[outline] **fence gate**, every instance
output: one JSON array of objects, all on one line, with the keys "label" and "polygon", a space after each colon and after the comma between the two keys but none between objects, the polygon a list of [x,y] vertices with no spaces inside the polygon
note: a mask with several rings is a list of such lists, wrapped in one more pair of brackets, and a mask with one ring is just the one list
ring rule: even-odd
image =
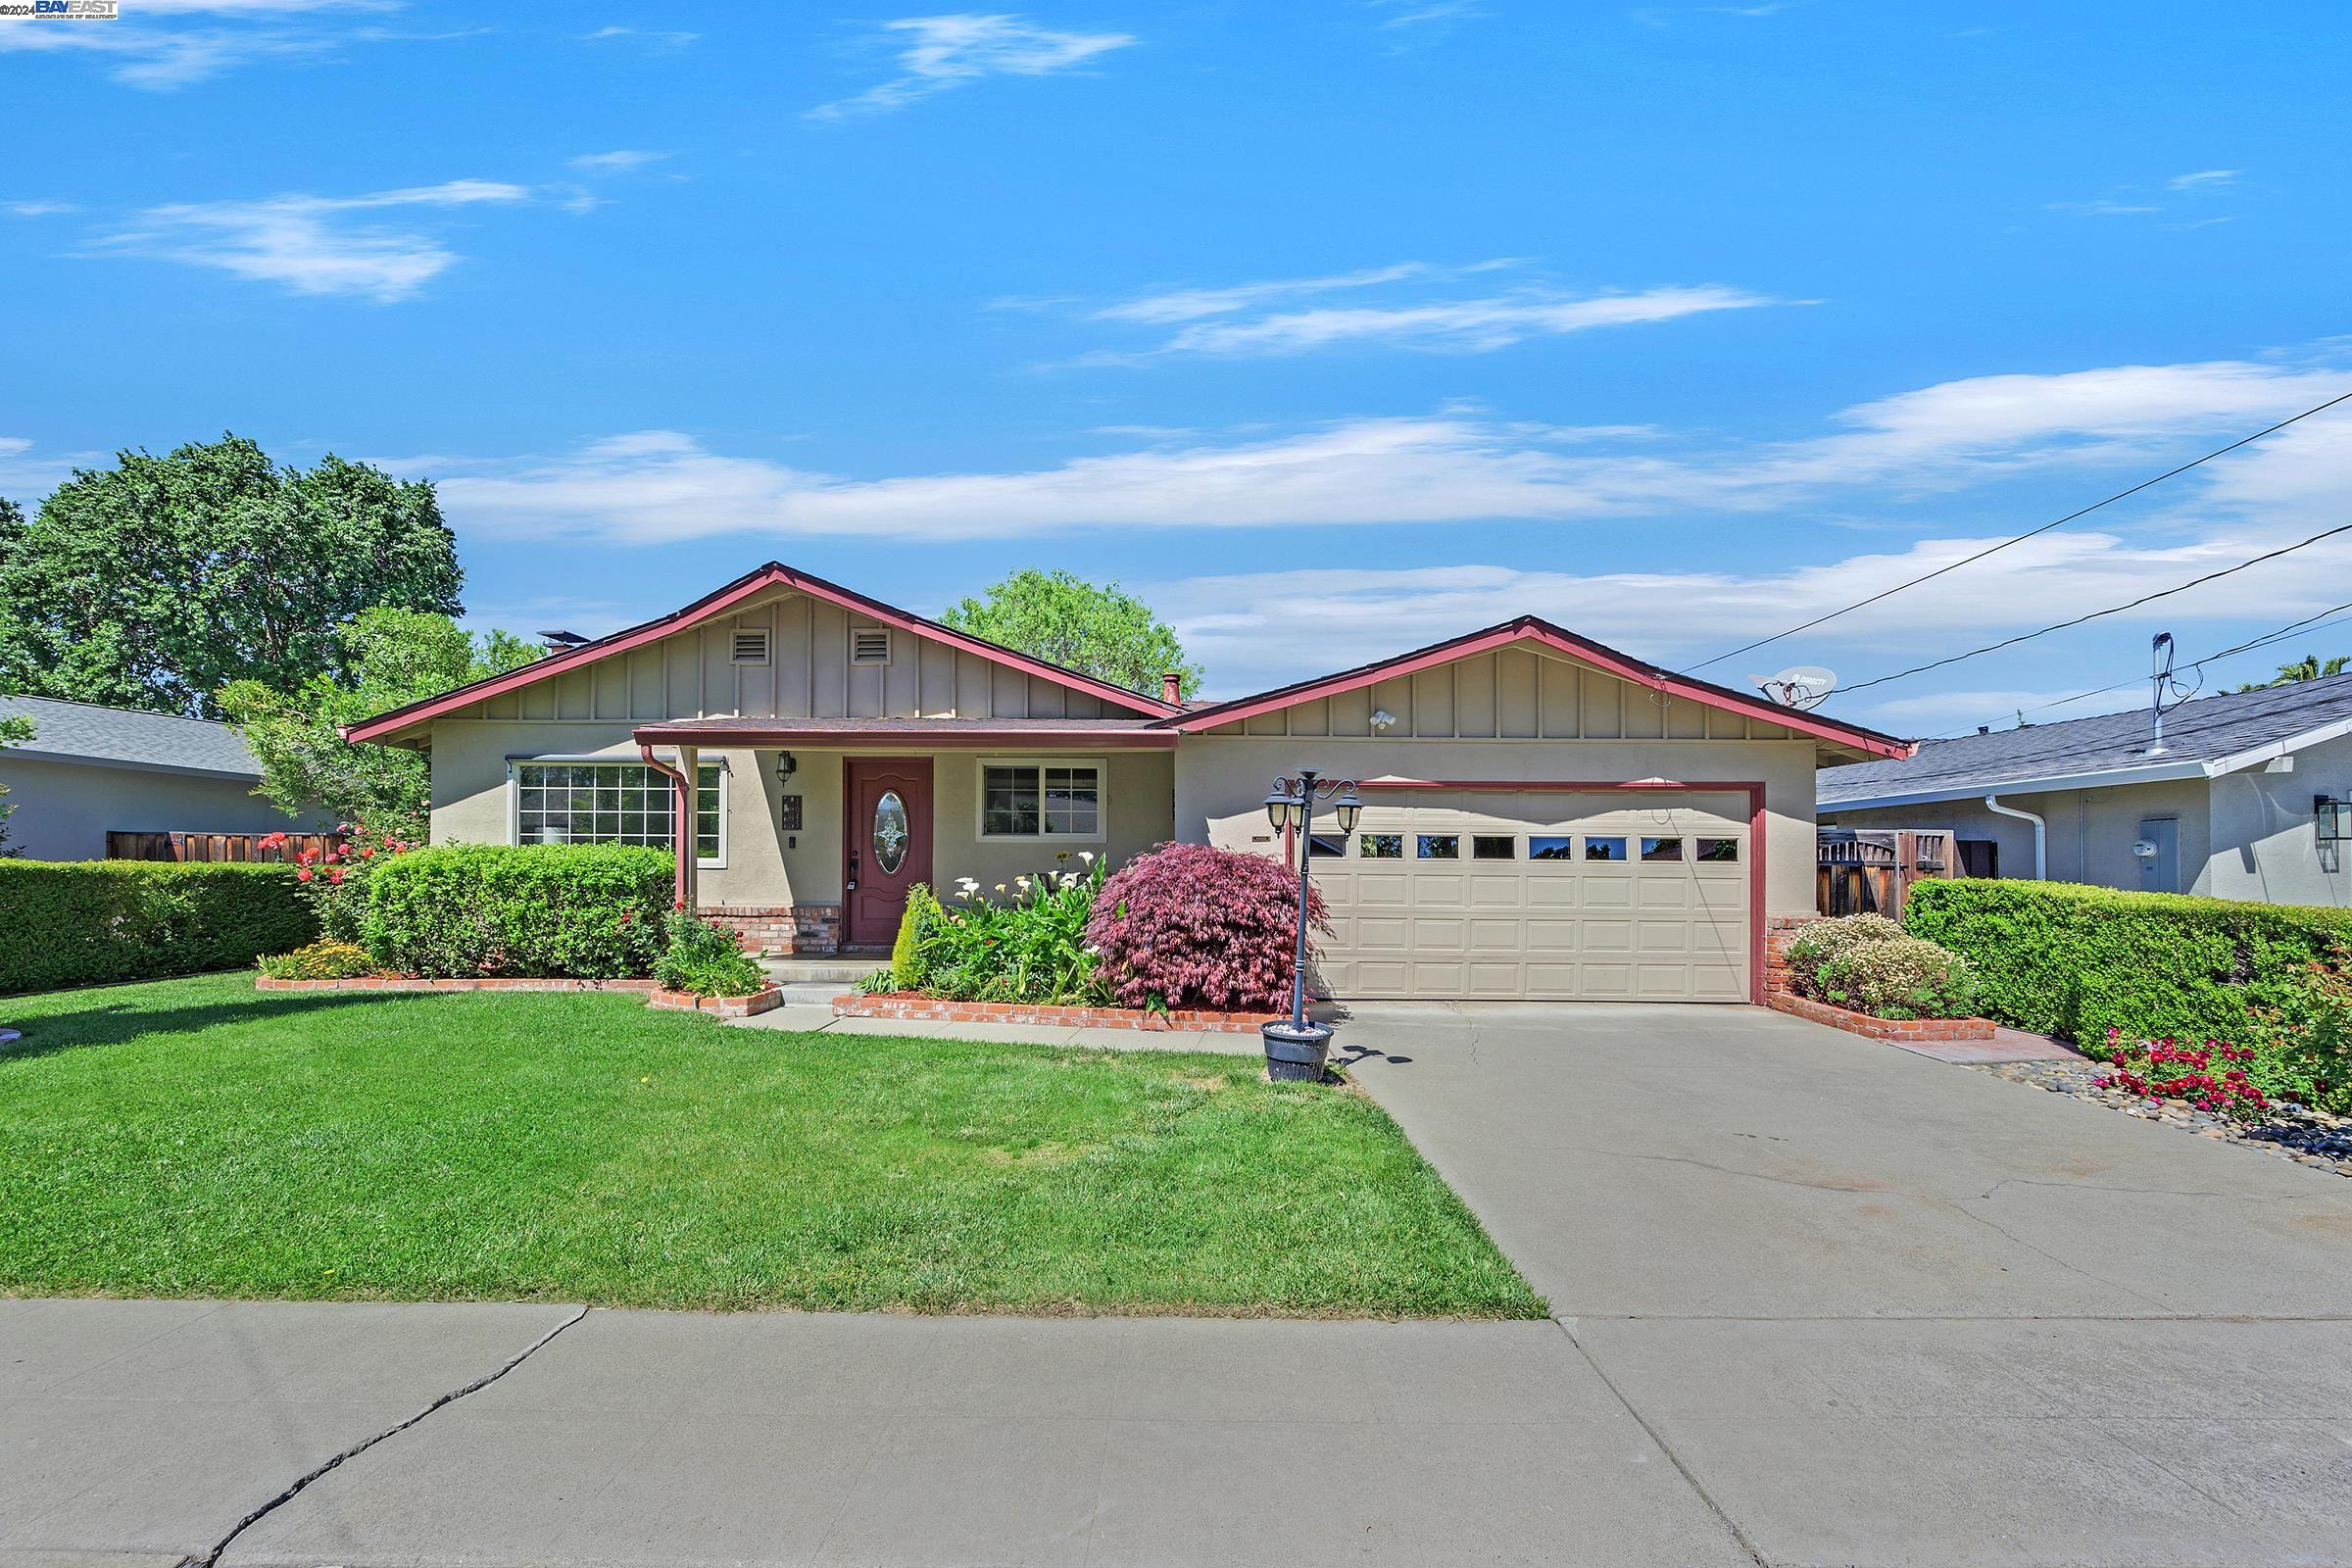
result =
[{"label": "fence gate", "polygon": [[1956,842],[1952,830],[1851,829],[1827,827],[1817,829],[1817,909],[1822,915],[1838,916],[1871,911],[1900,920],[1911,885],[1924,878],[1949,878],[1958,875]]}]

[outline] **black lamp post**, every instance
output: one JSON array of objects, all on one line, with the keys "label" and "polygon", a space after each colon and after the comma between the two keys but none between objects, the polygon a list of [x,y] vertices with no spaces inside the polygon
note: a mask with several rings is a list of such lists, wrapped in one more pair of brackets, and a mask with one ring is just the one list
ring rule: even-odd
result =
[{"label": "black lamp post", "polygon": [[1324,1075],[1332,1030],[1305,1018],[1304,981],[1307,961],[1312,822],[1318,803],[1329,802],[1333,807],[1343,838],[1353,833],[1362,808],[1353,782],[1321,778],[1317,769],[1301,768],[1296,779],[1279,776],[1264,803],[1273,827],[1291,835],[1297,848],[1299,880],[1292,1017],[1260,1026],[1271,1078],[1319,1081]]}]

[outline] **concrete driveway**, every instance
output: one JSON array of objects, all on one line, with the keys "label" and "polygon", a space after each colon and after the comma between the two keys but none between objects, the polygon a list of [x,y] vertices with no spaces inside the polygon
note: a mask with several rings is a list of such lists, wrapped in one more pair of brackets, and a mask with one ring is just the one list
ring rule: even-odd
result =
[{"label": "concrete driveway", "polygon": [[2352,1182],[1778,1016],[1740,1009],[1366,1007],[1343,1037],[1371,1052],[1356,1068],[1556,1306],[1557,1322],[1493,1325],[581,1311],[577,1306],[0,1301],[0,1564],[375,1565],[1561,1563],[1684,1568],[1751,1564],[2352,1564]]},{"label": "concrete driveway", "polygon": [[1364,1006],[1342,1037],[1366,1054],[1355,1070],[1490,1227],[1594,1366],[1748,1546],[1768,1563],[2330,1563],[2352,1561],[2352,1181],[1785,1017],[1744,1008]]}]

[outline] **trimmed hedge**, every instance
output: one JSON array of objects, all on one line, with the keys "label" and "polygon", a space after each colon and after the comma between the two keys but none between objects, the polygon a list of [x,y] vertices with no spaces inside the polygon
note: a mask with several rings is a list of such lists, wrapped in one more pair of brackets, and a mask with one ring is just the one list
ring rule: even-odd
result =
[{"label": "trimmed hedge", "polygon": [[374,867],[369,876],[361,939],[378,963],[396,972],[432,977],[644,977],[668,946],[664,922],[673,902],[673,862],[668,850],[620,845],[547,845],[539,846],[452,846],[403,853]]},{"label": "trimmed hedge", "polygon": [[2276,1008],[2297,1002],[2311,964],[2352,945],[2352,911],[2116,890],[2071,884],[1990,879],[1922,880],[1909,891],[1905,929],[1962,954],[1978,971],[1980,1009],[2001,1022],[2101,1048],[2111,1027],[2131,1037],[2248,1042],[2250,1009]]},{"label": "trimmed hedge", "polygon": [[318,935],[316,915],[298,894],[291,865],[239,862],[186,863],[122,860],[57,862],[0,859],[0,992],[17,993],[230,969],[251,965],[258,956],[303,946]]}]

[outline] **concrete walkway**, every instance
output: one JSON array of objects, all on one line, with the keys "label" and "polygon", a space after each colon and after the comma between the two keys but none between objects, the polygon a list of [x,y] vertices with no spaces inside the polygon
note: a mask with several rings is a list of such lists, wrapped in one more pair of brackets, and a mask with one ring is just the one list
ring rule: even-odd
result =
[{"label": "concrete walkway", "polygon": [[956,1022],[834,1016],[830,1004],[792,1004],[749,1018],[727,1020],[727,1026],[834,1037],[859,1035],[968,1040],[1125,1051],[1155,1050],[1257,1055],[1263,1050],[1255,1033],[1199,1030],[1141,1030],[1110,1027]]},{"label": "concrete walkway", "polygon": [[206,1561],[239,1564],[1242,1564],[1409,1563],[2054,1565],[2352,1563],[2352,1182],[1788,1018],[1744,1009],[1366,1007],[1346,1026],[1356,1068],[1555,1305],[1558,1322],[1482,1324],[655,1314],[543,1305],[411,1306],[0,1301],[0,1565]]}]

